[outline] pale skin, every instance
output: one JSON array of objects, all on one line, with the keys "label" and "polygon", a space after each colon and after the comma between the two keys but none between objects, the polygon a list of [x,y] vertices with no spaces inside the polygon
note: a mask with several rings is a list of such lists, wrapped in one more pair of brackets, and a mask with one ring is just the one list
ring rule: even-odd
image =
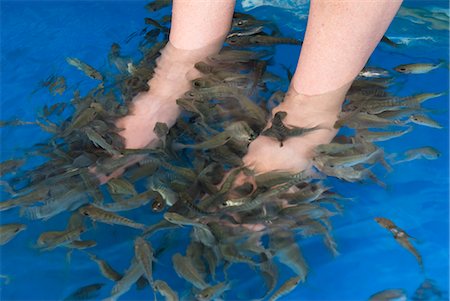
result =
[{"label": "pale skin", "polygon": [[[273,110],[273,114],[280,110],[287,111],[286,124],[301,127],[310,127],[319,125],[323,128],[301,137],[289,138],[281,148],[278,141],[261,135],[250,144],[248,153],[244,158],[244,163],[258,173],[279,170],[298,172],[309,167],[314,147],[319,144],[329,143],[336,134],[333,125],[340,111],[346,93],[352,81],[363,67],[390,24],[401,4],[402,0],[311,0],[308,22],[303,45],[296,70],[284,102]],[[153,147],[157,142],[157,138],[152,130],[156,122],[164,122],[172,127],[180,112],[175,100],[190,88],[190,81],[200,74],[192,66],[197,62],[219,51],[230,28],[235,4],[234,0],[173,0],[172,25],[169,38],[170,42],[163,51],[154,77],[149,81],[150,91],[139,95],[134,99],[130,115],[118,120],[117,125],[125,130],[120,132],[127,148]]]}]

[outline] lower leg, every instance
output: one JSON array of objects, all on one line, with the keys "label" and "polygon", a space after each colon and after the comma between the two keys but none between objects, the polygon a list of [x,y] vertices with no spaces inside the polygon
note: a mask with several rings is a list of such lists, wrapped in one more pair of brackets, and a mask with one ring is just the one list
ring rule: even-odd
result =
[{"label": "lower leg", "polygon": [[280,147],[279,142],[269,137],[261,136],[251,143],[248,153],[244,158],[245,164],[259,172],[267,172],[273,170],[287,170],[295,172],[308,168],[315,146],[331,142],[337,132],[333,126],[338,117],[346,94],[353,80],[361,70],[388,27],[400,5],[402,0],[391,0],[369,1],[350,0],[346,1],[334,0],[323,1],[319,0],[312,0],[306,33],[299,61],[288,92],[282,104],[273,110],[273,114],[281,110],[288,113],[283,122],[288,125],[307,128],[317,126],[321,128],[308,133],[303,136],[290,138],[284,142],[284,146]]},{"label": "lower leg", "polygon": [[180,112],[175,100],[180,97],[190,89],[190,81],[198,75],[194,67],[195,63],[204,59],[211,55],[218,53],[230,29],[235,1],[231,0],[205,1],[173,0],[172,26],[167,46],[161,51],[161,55],[157,62],[154,76],[148,83],[150,87],[149,91],[136,96],[131,105],[129,115],[118,120],[117,126],[122,129],[120,135],[125,139],[125,148],[134,148],[153,147],[157,142],[157,138],[153,131],[156,122],[165,122],[169,127],[174,124]]}]

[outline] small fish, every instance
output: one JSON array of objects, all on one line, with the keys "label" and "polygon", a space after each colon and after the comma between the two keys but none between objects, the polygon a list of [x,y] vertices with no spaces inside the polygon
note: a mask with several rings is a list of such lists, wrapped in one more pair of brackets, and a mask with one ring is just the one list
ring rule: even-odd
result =
[{"label": "small fish", "polygon": [[102,283],[95,283],[97,284],[93,284],[81,287],[64,299],[65,300],[69,301],[70,300],[86,300],[95,298],[98,296],[100,289],[105,285]]},{"label": "small fish", "polygon": [[277,140],[280,142],[280,147],[283,147],[283,142],[289,137],[302,136],[309,132],[320,129],[318,126],[310,128],[302,128],[293,126],[287,127],[283,122],[283,121],[287,115],[287,113],[283,111],[279,111],[273,116],[272,123],[271,127],[263,131],[261,135],[275,138]]},{"label": "small fish", "polygon": [[0,226],[0,245],[4,245],[14,238],[17,234],[26,229],[26,225],[22,224],[5,224]]},{"label": "small fish", "polygon": [[95,247],[97,244],[98,243],[94,240],[86,240],[82,241],[78,240],[75,240],[65,245],[65,247],[72,249],[76,249],[80,250],[88,248]]},{"label": "small fish", "polygon": [[365,140],[366,141],[374,142],[379,141],[385,141],[405,135],[407,133],[411,132],[413,128],[409,127],[408,129],[401,131],[381,132],[377,132],[369,131],[364,129],[358,130],[356,135],[357,137]]},{"label": "small fish", "polygon": [[88,77],[98,80],[103,81],[103,77],[100,72],[95,69],[91,66],[83,62],[76,58],[71,58],[69,57],[65,59],[69,64],[84,72]]},{"label": "small fish", "polygon": [[246,46],[266,46],[276,44],[302,45],[302,41],[292,38],[283,37],[279,37],[263,35],[253,35],[251,36],[233,36],[226,39],[226,43],[227,43],[233,46],[237,46],[241,47]]},{"label": "small fish", "polygon": [[220,63],[235,62],[248,62],[252,60],[261,59],[265,57],[269,56],[274,53],[270,51],[263,51],[257,52],[245,50],[226,49],[221,51],[220,53],[209,57],[211,61]]},{"label": "small fish", "polygon": [[402,229],[397,226],[390,220],[386,218],[378,217],[374,219],[379,225],[391,232],[391,233],[396,241],[403,247],[415,256],[420,266],[423,268],[423,264],[421,255],[419,253],[414,247],[408,239],[413,238],[409,235]]},{"label": "small fish", "polygon": [[67,245],[76,240],[79,240],[81,234],[85,232],[85,228],[78,228],[62,231],[51,231],[42,233],[38,238],[37,245],[41,250],[45,251],[52,250],[58,247]]},{"label": "small fish", "polygon": [[424,115],[419,115],[413,114],[415,115],[411,115],[408,121],[411,122],[421,125],[434,128],[442,129],[444,127],[439,124],[439,123],[428,117]]},{"label": "small fish", "polygon": [[441,291],[431,279],[425,279],[421,284],[416,290],[411,298],[412,301],[418,301],[445,300],[449,299],[445,297]]},{"label": "small fish", "polygon": [[172,1],[173,0],[155,0],[146,5],[145,8],[151,12],[154,12],[159,10],[163,8],[171,5]]},{"label": "small fish", "polygon": [[153,249],[149,243],[141,237],[137,237],[134,242],[134,245],[135,257],[139,263],[140,264],[141,264],[144,271],[144,273],[149,283],[152,284],[153,282],[153,274],[152,270],[153,270],[152,266],[153,262],[155,259],[153,253]]},{"label": "small fish", "polygon": [[446,64],[443,62],[441,62],[437,64],[429,63],[418,63],[406,64],[400,65],[394,68],[394,70],[400,73],[409,74],[420,74],[427,73],[433,70],[444,66]]},{"label": "small fish", "polygon": [[441,154],[438,150],[432,147],[428,146],[426,147],[422,147],[413,149],[406,151],[403,155],[404,158],[400,160],[392,162],[394,163],[392,164],[397,164],[399,163],[411,161],[417,159],[423,158],[429,160],[435,160],[439,158]]},{"label": "small fish", "polygon": [[223,282],[221,282],[213,286],[210,286],[202,290],[195,295],[196,298],[200,301],[207,301],[219,298],[224,292],[231,289],[231,287],[229,283]]},{"label": "small fish", "polygon": [[406,301],[407,299],[406,293],[404,289],[387,289],[382,291],[381,291],[374,294],[369,297],[369,301]]},{"label": "small fish", "polygon": [[358,77],[371,78],[389,77],[390,75],[389,71],[383,68],[366,66],[362,69],[358,75]]},{"label": "small fish", "polygon": [[0,120],[0,129],[1,127],[14,126],[31,125],[35,125],[36,123],[37,122],[24,121],[17,119],[13,119],[15,120],[3,121],[5,120]]},{"label": "small fish", "polygon": [[86,127],[84,130],[85,133],[89,139],[94,145],[103,149],[113,156],[118,156],[122,154],[118,151],[110,144],[97,132],[94,129]]},{"label": "small fish", "polygon": [[275,233],[270,236],[270,248],[277,258],[281,262],[287,266],[298,275],[301,281],[305,281],[307,276],[308,271],[308,267],[299,247],[291,232],[287,231],[280,231]]},{"label": "small fish", "polygon": [[121,49],[120,45],[116,43],[112,43],[110,51],[108,55],[108,62],[110,66],[115,66],[117,70],[123,73],[127,72],[127,65],[130,61],[131,59],[123,57],[122,57],[120,53]]},{"label": "small fish", "polygon": [[270,301],[275,301],[280,298],[280,297],[289,293],[296,288],[301,281],[302,281],[302,277],[300,276],[295,276],[286,281],[279,289],[275,292],[274,293],[269,300]]},{"label": "small fish", "polygon": [[180,254],[177,253],[173,255],[172,260],[174,268],[178,276],[184,279],[189,282],[197,288],[202,290],[208,287],[208,285],[203,278],[188,259]]},{"label": "small fish", "polygon": [[381,42],[385,43],[393,47],[397,47],[401,44],[398,44],[394,42],[385,35],[384,34],[381,40]]},{"label": "small fish", "polygon": [[123,178],[113,178],[115,179],[110,179],[107,183],[108,187],[113,194],[119,194],[136,196],[137,194],[134,185],[130,183],[130,182]]},{"label": "small fish", "polygon": [[169,286],[165,281],[159,280],[155,280],[153,284],[153,289],[157,291],[163,296],[167,299],[164,300],[169,301],[178,301],[179,299],[177,292],[176,292],[172,289]]},{"label": "small fish", "polygon": [[25,164],[25,159],[10,159],[12,160],[7,160],[0,163],[0,176],[4,176],[6,174],[14,172],[19,168]]},{"label": "small fish", "polygon": [[166,203],[164,199],[162,198],[160,194],[158,194],[153,201],[151,205],[151,208],[153,212],[161,212],[166,207]]},{"label": "small fish", "polygon": [[46,80],[41,83],[42,86],[47,87],[50,93],[54,96],[57,94],[62,95],[66,89],[66,81],[64,77],[62,76],[50,75]]},{"label": "small fish", "polygon": [[260,25],[262,26],[257,26],[249,28],[244,30],[236,31],[231,32],[226,38],[229,38],[235,36],[248,36],[257,34],[262,32],[264,28],[264,26]]},{"label": "small fish", "polygon": [[91,260],[95,262],[98,266],[101,272],[104,277],[113,281],[119,281],[122,277],[123,276],[119,273],[113,268],[105,261],[99,258],[95,255],[91,253],[87,252],[86,252]]},{"label": "small fish", "polygon": [[90,217],[92,220],[101,222],[112,225],[114,224],[126,226],[137,229],[144,229],[145,225],[135,222],[127,218],[118,215],[111,212],[105,211],[99,208],[97,208],[92,205],[87,205],[79,209],[80,214]]},{"label": "small fish", "polygon": [[144,271],[141,265],[134,259],[133,259],[130,266],[125,273],[123,277],[119,280],[118,280],[114,286],[111,291],[111,300],[115,300],[120,296],[128,292],[131,287],[144,273]]}]

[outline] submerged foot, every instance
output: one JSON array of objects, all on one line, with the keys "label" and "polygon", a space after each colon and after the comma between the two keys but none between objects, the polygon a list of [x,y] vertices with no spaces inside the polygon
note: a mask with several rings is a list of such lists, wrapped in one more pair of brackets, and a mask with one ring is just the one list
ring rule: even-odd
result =
[{"label": "submerged foot", "polygon": [[161,52],[153,78],[148,83],[151,90],[139,94],[134,98],[130,106],[129,115],[122,118],[117,121],[117,128],[123,129],[118,133],[125,139],[125,147],[128,149],[135,149],[149,147],[154,147],[159,140],[153,130],[157,122],[166,123],[169,128],[173,126],[181,111],[175,101],[191,88],[190,81],[199,75],[198,71],[194,68],[194,64],[219,51],[217,45],[213,45],[194,50],[184,50],[176,48],[169,42]]},{"label": "submerged foot", "polygon": [[[116,125],[120,130],[119,134],[124,138],[125,149],[155,148],[159,143],[159,139],[154,131],[155,124],[159,122],[167,124],[169,128],[174,125],[181,111],[176,101],[180,97],[191,88],[191,80],[200,76],[200,74],[194,67],[195,63],[204,60],[209,56],[217,53],[220,49],[221,43],[216,43],[203,47],[199,49],[189,50],[178,49],[168,42],[157,61],[157,66],[153,77],[149,80],[148,84],[150,88],[149,91],[139,93],[133,100],[130,106],[128,115],[117,120]],[[130,159],[129,163],[118,169],[110,175],[98,174],[95,167],[91,167],[91,172],[96,173],[101,184],[105,183],[111,179],[121,175],[127,167],[140,161],[144,157],[139,154]]]},{"label": "submerged foot", "polygon": [[282,144],[276,139],[272,137],[261,135],[250,144],[248,152],[243,159],[245,165],[252,169],[257,173],[263,173],[276,170],[281,171],[288,171],[294,173],[307,169],[311,166],[314,149],[317,145],[330,143],[337,133],[333,126],[337,119],[349,85],[340,88],[340,89],[320,95],[310,96],[299,94],[292,88],[286,95],[285,100],[277,107],[272,110],[273,116],[278,112],[283,111],[287,113],[282,122],[289,127],[310,128],[318,127],[316,129],[299,136],[288,137]]}]

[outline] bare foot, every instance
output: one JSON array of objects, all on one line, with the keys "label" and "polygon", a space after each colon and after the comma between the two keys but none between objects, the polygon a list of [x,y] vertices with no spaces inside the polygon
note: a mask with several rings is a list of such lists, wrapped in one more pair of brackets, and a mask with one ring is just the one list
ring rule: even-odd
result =
[{"label": "bare foot", "polygon": [[276,170],[297,173],[310,167],[314,149],[317,145],[330,143],[337,133],[333,126],[341,110],[341,107],[350,84],[333,91],[325,94],[311,96],[299,94],[292,88],[287,94],[284,101],[272,111],[273,115],[277,112],[282,111],[287,112],[287,115],[283,121],[284,125],[305,128],[319,127],[319,129],[309,132],[301,136],[287,138],[281,147],[279,141],[271,137],[261,135],[250,144],[248,152],[243,159],[245,165],[253,170],[257,173],[262,173]]},{"label": "bare foot", "polygon": [[[155,148],[159,143],[159,139],[153,130],[157,122],[166,123],[169,128],[174,125],[181,111],[175,101],[191,88],[191,80],[200,76],[200,74],[194,67],[195,63],[206,59],[207,57],[218,53],[222,45],[222,41],[217,41],[210,45],[199,49],[191,50],[178,49],[168,42],[157,61],[157,65],[154,75],[148,82],[150,90],[139,94],[133,99],[129,109],[130,114],[117,120],[116,125],[119,129],[123,129],[119,133],[124,139],[126,149]],[[145,156],[141,155],[131,156],[129,161],[120,168],[108,175],[98,173],[95,166],[91,167],[90,171],[96,174],[101,184],[105,183],[111,179],[120,176],[126,168],[140,161]]]},{"label": "bare foot", "polygon": [[154,127],[157,122],[166,123],[169,128],[174,124],[180,113],[180,109],[176,103],[176,99],[180,97],[191,88],[190,81],[201,75],[194,67],[194,64],[219,51],[221,44],[214,43],[213,45],[194,50],[184,50],[176,48],[169,42],[161,52],[161,56],[158,59],[154,75],[148,83],[150,87],[149,91],[137,95],[133,100],[130,107],[130,114],[118,120],[116,124],[118,128],[124,129],[118,133],[125,139],[125,147],[129,149],[135,149],[149,147],[154,147],[158,139],[156,135],[153,131]]}]

